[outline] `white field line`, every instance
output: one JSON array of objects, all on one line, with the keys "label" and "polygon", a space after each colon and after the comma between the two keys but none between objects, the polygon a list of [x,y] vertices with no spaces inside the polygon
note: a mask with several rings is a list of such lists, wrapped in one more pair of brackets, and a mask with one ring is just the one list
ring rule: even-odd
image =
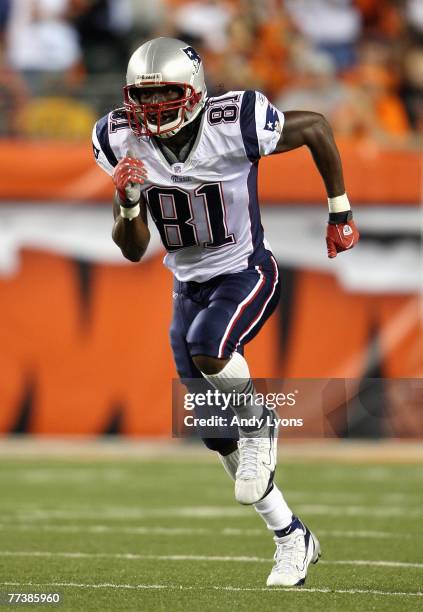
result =
[{"label": "white field line", "polygon": [[320,504],[298,504],[298,512],[313,515],[351,516],[365,516],[369,518],[375,517],[382,518],[387,517],[404,516],[404,513],[411,517],[423,517],[423,509],[411,508],[402,506],[391,506],[387,507],[373,506],[336,506]]},{"label": "white field line", "polygon": [[[195,555],[147,555],[132,553],[99,553],[77,552],[45,551],[0,551],[0,557],[51,557],[87,559],[96,558],[130,560],[184,561],[232,562],[270,563],[271,559],[252,556],[217,556]],[[324,560],[319,562],[326,565],[378,566],[381,567],[412,568],[423,569],[423,563],[415,563],[391,561],[373,560],[334,560],[328,561]]]},{"label": "white field line", "polygon": [[[0,474],[0,482],[22,481],[29,485],[33,484],[37,486],[44,483],[68,481],[82,484],[103,481],[121,482],[134,479],[133,473],[124,468],[113,466],[103,466],[101,464],[95,467],[82,466],[78,467],[68,466],[44,467],[23,467],[5,471]],[[400,473],[386,465],[367,466],[365,470],[359,469],[347,475],[350,482],[384,481],[392,482],[397,480],[404,481],[416,480],[421,481],[423,477],[419,469],[411,470],[407,473]],[[325,467],[325,477],[329,480],[335,481],[340,480],[345,481],[345,469],[334,466]],[[343,491],[339,493],[334,491],[325,492],[321,491],[320,495],[332,495],[351,496],[362,495],[359,493]],[[299,494],[306,493],[300,490]],[[400,495],[408,495],[401,492]]]},{"label": "white field line", "polygon": [[[1,513],[0,517],[13,516],[17,520],[70,519],[121,519],[126,520],[131,518],[138,519],[153,517],[178,518],[210,518],[233,517],[248,517],[248,512],[245,508],[225,506],[196,506],[192,507],[174,507],[145,509],[130,507],[110,507],[106,509],[91,510],[79,509],[69,510],[23,509],[16,512],[12,509],[8,512]],[[386,507],[358,505],[341,506],[322,504],[295,504],[295,512],[311,515],[343,516],[365,516],[370,519],[375,517],[379,518],[404,516],[404,511],[410,517],[423,517],[423,509],[400,506],[390,506]]]},{"label": "white field line", "polygon": [[130,584],[98,583],[91,584],[68,582],[50,582],[44,583],[24,582],[0,582],[0,586],[17,587],[42,587],[65,588],[96,589],[153,590],[162,589],[162,590],[193,591],[206,591],[210,590],[215,591],[238,592],[270,592],[280,591],[287,593],[310,593],[341,594],[354,595],[358,594],[384,596],[417,597],[423,596],[423,592],[404,592],[357,589],[341,589],[319,588],[295,587],[288,588],[278,587],[250,587],[216,586],[212,585],[204,587],[199,586],[179,585],[151,584],[140,584],[134,585]]},{"label": "white field line", "polygon": [[[216,530],[205,528],[183,528],[151,527],[113,527],[105,525],[91,525],[83,527],[72,525],[33,525],[29,524],[25,525],[6,524],[4,523],[0,525],[0,530],[14,532],[18,531],[29,532],[36,531],[46,533],[72,533],[99,534],[110,533],[136,535],[153,535],[176,536],[217,534],[226,535],[224,529]],[[257,533],[251,533],[248,535],[258,535],[259,531],[263,536],[264,530],[251,530],[253,532],[257,531]],[[245,536],[249,530],[245,530]]]},{"label": "white field line", "polygon": [[[65,525],[43,525],[25,524],[17,525],[13,523],[0,523],[0,531],[21,532],[66,533],[102,534],[106,533],[113,534],[124,534],[146,536],[162,535],[167,537],[172,536],[201,535],[232,537],[266,537],[267,529],[249,528],[225,528],[221,529],[203,528],[171,528],[158,526],[132,527],[115,527],[107,525],[91,525],[87,526]],[[344,538],[385,539],[408,539],[421,537],[421,533],[406,533],[371,530],[326,530],[318,529],[318,535],[324,537]]]},{"label": "white field line", "polygon": [[[417,493],[400,492],[382,493],[368,493],[368,494],[352,492],[324,491],[313,492],[307,491],[296,491],[284,490],[285,497],[300,503],[306,503],[312,498],[319,503],[358,504],[368,501],[372,501],[381,504],[387,503],[392,504],[409,503],[411,502],[420,505],[422,496]],[[86,482],[90,484],[93,482],[98,483],[100,477],[104,481],[122,482],[123,475],[118,471],[113,471],[105,477],[98,472],[88,477],[83,470],[77,471],[70,476],[65,472],[58,474],[51,478],[51,482],[57,482],[59,479],[62,484],[66,480],[79,483]],[[6,478],[0,474],[0,482],[4,482],[10,480],[15,483],[18,481],[24,481],[26,485],[32,485],[37,486],[42,483],[49,481],[45,475],[40,474],[38,469],[35,476],[31,473],[24,476],[17,474],[11,474]],[[29,504],[19,509],[25,510],[32,507]],[[13,506],[14,509],[18,506]]]},{"label": "white field line", "polygon": [[82,467],[78,468],[65,467],[63,468],[26,468],[3,473],[0,477],[1,483],[14,482],[22,482],[26,485],[31,485],[38,486],[42,484],[54,483],[59,481],[62,483],[67,482],[79,484],[89,484],[103,482],[121,482],[128,478],[128,473],[124,469],[120,469],[113,467],[107,469],[89,468]]}]

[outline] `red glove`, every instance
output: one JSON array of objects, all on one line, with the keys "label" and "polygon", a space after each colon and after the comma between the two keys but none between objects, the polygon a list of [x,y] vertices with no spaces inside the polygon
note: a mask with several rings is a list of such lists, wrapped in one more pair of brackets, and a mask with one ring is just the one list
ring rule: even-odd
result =
[{"label": "red glove", "polygon": [[113,180],[117,190],[122,206],[132,206],[139,201],[141,192],[140,185],[144,184],[147,177],[147,171],[142,161],[135,158],[135,155],[128,149],[126,157],[120,160],[115,168],[113,176]]},{"label": "red glove", "polygon": [[358,241],[360,236],[358,231],[352,218],[352,211],[347,212],[333,213],[329,213],[329,221],[327,227],[326,243],[327,245],[328,257],[332,258],[336,257],[338,253],[353,248]]}]

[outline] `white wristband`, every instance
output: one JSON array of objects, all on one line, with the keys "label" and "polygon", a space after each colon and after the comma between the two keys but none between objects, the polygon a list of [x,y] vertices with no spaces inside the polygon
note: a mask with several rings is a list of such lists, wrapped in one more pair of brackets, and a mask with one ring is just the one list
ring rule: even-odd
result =
[{"label": "white wristband", "polygon": [[347,196],[345,192],[343,195],[337,196],[332,198],[328,198],[328,204],[329,212],[332,213],[342,212],[350,210],[351,207]]},{"label": "white wristband", "polygon": [[141,205],[137,204],[134,206],[130,207],[126,207],[120,206],[120,216],[131,221],[132,220],[140,214],[140,206]]}]

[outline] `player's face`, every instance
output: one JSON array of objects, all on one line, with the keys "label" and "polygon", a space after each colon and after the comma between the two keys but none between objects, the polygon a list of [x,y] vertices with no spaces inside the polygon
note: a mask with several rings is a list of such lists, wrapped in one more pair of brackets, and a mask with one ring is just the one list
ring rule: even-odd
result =
[{"label": "player's face", "polygon": [[[140,105],[150,105],[176,101],[182,97],[183,91],[178,86],[171,85],[160,87],[146,87],[134,89],[132,92],[132,96]],[[161,114],[161,124],[173,121],[177,118],[178,109],[173,110],[164,110]],[[147,111],[147,119],[149,123],[157,125],[158,119],[158,113],[153,107]]]}]

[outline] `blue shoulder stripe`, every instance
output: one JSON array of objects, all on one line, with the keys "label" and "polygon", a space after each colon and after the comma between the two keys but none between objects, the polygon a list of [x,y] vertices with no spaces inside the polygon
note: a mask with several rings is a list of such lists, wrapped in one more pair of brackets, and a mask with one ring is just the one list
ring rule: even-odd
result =
[{"label": "blue shoulder stripe", "polygon": [[249,90],[244,93],[242,101],[240,115],[240,122],[241,134],[243,139],[244,145],[248,159],[252,162],[257,161],[260,157],[258,140],[256,128],[255,114],[256,94],[254,90]]},{"label": "blue shoulder stripe", "polygon": [[97,122],[96,128],[96,132],[97,136],[100,146],[106,157],[111,166],[115,167],[119,163],[112,149],[109,141],[108,120],[108,115],[106,115]]}]

